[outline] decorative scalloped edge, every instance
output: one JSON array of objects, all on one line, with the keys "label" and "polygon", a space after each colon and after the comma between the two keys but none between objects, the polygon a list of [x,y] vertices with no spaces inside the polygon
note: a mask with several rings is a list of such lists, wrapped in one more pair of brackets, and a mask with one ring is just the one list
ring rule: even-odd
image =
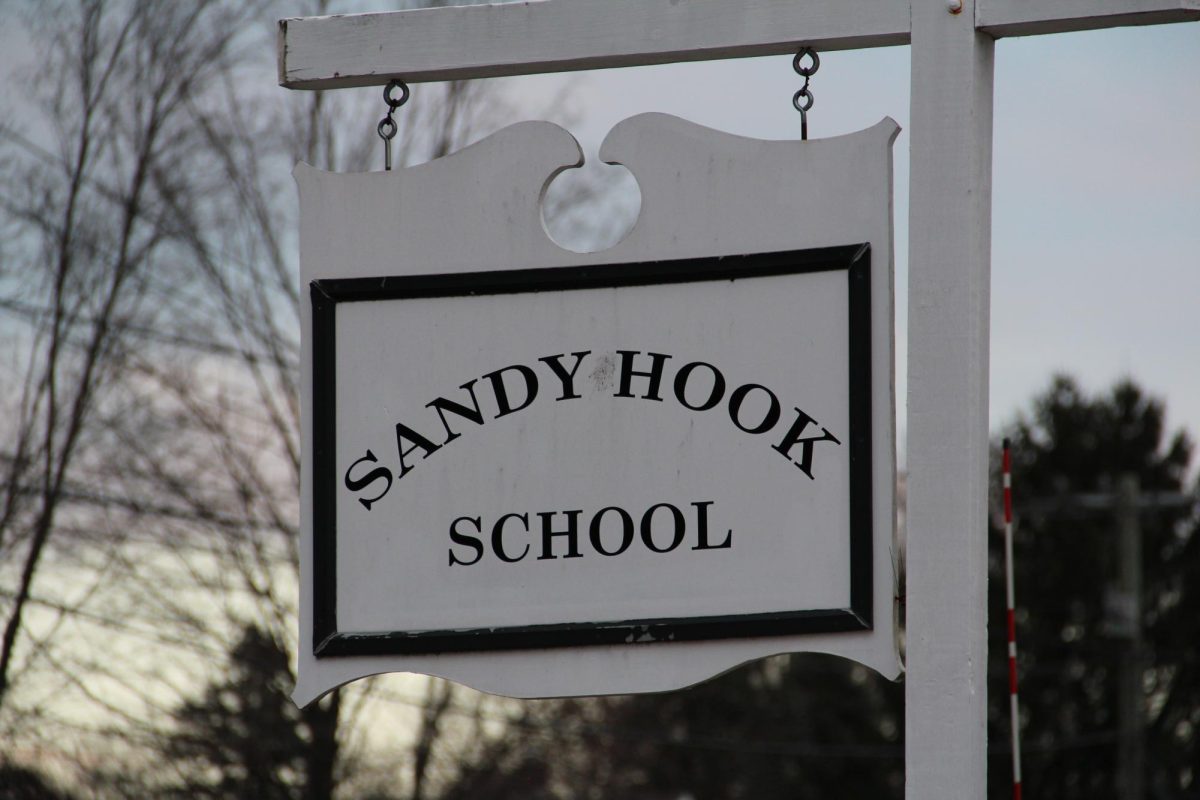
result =
[{"label": "decorative scalloped edge", "polygon": [[[868,240],[872,246],[876,310],[888,320],[872,333],[873,379],[894,396],[891,148],[900,128],[890,117],[858,133],[805,141],[766,141],[720,132],[663,113],[646,113],[619,122],[604,139],[598,155],[604,162],[628,167],[642,189],[642,210],[632,230],[615,246],[592,254],[564,250],[544,231],[540,208],[547,186],[560,172],[583,164],[582,148],[568,131],[550,122],[518,122],[437,161],[385,172],[338,174],[299,164],[294,172],[301,196],[301,268],[303,281],[335,277],[366,276],[634,262],[810,248]],[[488,692],[516,697],[542,697],[673,690],[694,684],[759,658],[790,652],[819,652],[852,659],[894,679],[902,673],[896,640],[892,579],[895,461],[894,404],[876,399],[872,412],[880,437],[874,446],[876,525],[873,556],[876,575],[874,632],[634,646],[564,648],[533,653],[521,651],[402,657],[349,657],[317,660],[312,655],[312,611],[302,601],[298,684],[292,698],[302,706],[348,681],[386,672],[410,671],[443,677]],[[305,307],[302,322],[305,345],[303,393],[311,397],[310,309]],[[311,581],[311,521],[302,525],[302,582]],[[304,452],[311,452],[311,410],[305,405],[303,427]],[[306,458],[301,495],[309,502],[312,478]],[[819,193],[796,188],[819,185]],[[720,185],[720,195],[704,189]]]}]

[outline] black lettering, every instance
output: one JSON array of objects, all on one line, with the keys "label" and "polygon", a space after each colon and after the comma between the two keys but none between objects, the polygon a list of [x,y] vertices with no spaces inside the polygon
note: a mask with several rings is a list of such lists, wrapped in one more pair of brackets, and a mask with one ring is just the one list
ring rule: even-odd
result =
[{"label": "black lettering", "polygon": [[[682,367],[675,376],[674,387],[675,394],[680,404],[693,411],[704,411],[715,407],[721,400],[724,395],[726,383],[723,375],[714,365],[704,362],[691,362]],[[713,384],[708,399],[698,405],[691,405],[686,398],[686,386],[689,378],[693,371],[700,367],[706,367],[713,373]]]},{"label": "black lettering", "polygon": [[[528,407],[536,397],[538,389],[538,382],[537,377],[533,370],[524,365],[512,365],[481,376],[491,380],[498,410],[497,419]],[[512,371],[517,371],[524,378],[526,395],[524,400],[515,406],[511,403],[506,389],[503,374]]]},{"label": "black lettering", "polygon": [[[730,396],[729,407],[730,418],[737,427],[744,432],[752,434],[761,434],[773,428],[780,418],[781,409],[780,404],[775,394],[767,387],[755,384],[746,384],[733,391]],[[768,395],[770,404],[763,420],[755,426],[745,426],[740,419],[740,413],[742,405],[747,395],[754,389],[760,389]]]},{"label": "black lettering", "polygon": [[[395,427],[401,470],[397,476],[397,480],[403,478],[413,467],[406,463],[405,458],[411,453],[418,448],[425,451],[424,458],[428,458],[441,447],[402,423],[397,423]],[[404,445],[405,438],[414,443],[406,449]]]},{"label": "black lettering", "polygon": [[509,513],[499,518],[494,525],[492,531],[492,548],[497,557],[501,560],[508,563],[515,563],[521,561],[529,551],[530,546],[527,542],[520,555],[515,557],[508,557],[503,546],[503,530],[505,522],[510,519],[520,519],[524,524],[526,533],[528,533],[528,514]]},{"label": "black lettering", "polygon": [[[656,553],[665,553],[670,552],[679,546],[685,536],[685,522],[683,514],[679,509],[668,503],[661,503],[650,507],[643,516],[641,522],[641,537],[647,548]],[[653,517],[656,511],[661,508],[669,509],[674,521],[674,529],[672,541],[666,548],[658,548],[653,541]]]},{"label": "black lettering", "polygon": [[718,549],[726,549],[731,548],[732,530],[728,530],[724,541],[720,544],[708,544],[708,507],[713,505],[714,501],[692,502],[692,504],[697,510],[697,523],[698,531],[697,544],[691,549],[695,550]]},{"label": "black lettering", "polygon": [[574,391],[574,378],[585,356],[589,355],[591,351],[581,351],[570,354],[576,357],[575,366],[568,372],[558,360],[565,354],[559,354],[538,359],[547,364],[562,383],[562,397],[555,398],[557,402],[569,399],[577,399],[582,396]]},{"label": "black lettering", "polygon": [[467,546],[475,551],[474,558],[468,561],[459,560],[452,548],[448,552],[450,566],[459,565],[471,565],[477,563],[483,555],[484,549],[482,543],[477,537],[467,534],[459,533],[457,529],[460,522],[466,522],[473,523],[477,532],[482,532],[482,520],[478,517],[459,517],[451,523],[449,534],[454,543]]},{"label": "black lettering", "polygon": [[[622,508],[611,506],[602,509],[593,516],[589,527],[590,539],[593,548],[599,553],[606,556],[617,556],[629,548],[634,536],[634,523],[629,513]],[[621,518],[622,530],[622,538],[620,546],[615,550],[611,552],[604,549],[601,538],[601,519],[609,511],[615,511]]]},{"label": "black lettering", "polygon": [[645,377],[649,379],[647,391],[643,398],[662,402],[659,392],[665,362],[672,356],[658,353],[648,353],[652,360],[650,371],[646,372],[633,369],[633,359],[641,351],[616,350],[622,356],[619,391],[613,396],[618,397],[634,397],[630,390],[633,376]]},{"label": "black lettering", "polygon": [[365,456],[354,462],[347,470],[344,477],[344,484],[349,491],[356,493],[364,489],[372,483],[378,480],[386,480],[387,485],[379,494],[372,498],[357,498],[362,505],[369,511],[372,504],[381,499],[392,487],[393,479],[390,470],[381,466],[373,469],[361,478],[352,479],[350,473],[357,465],[364,462],[373,463],[378,463],[377,459],[369,448]]},{"label": "black lettering", "polygon": [[[840,441],[826,429],[822,427],[822,435],[802,438],[802,434],[808,424],[817,422],[799,408],[795,408],[797,418],[780,443],[771,446],[798,466],[810,479],[814,479],[812,471],[813,449],[816,442],[828,441],[841,445]],[[799,463],[790,457],[790,451],[797,443],[803,447]]]},{"label": "black lettering", "polygon": [[557,512],[539,512],[538,516],[542,519],[542,552],[537,560],[545,560],[558,558],[553,553],[553,538],[557,536],[567,536],[568,546],[565,558],[577,558],[582,556],[578,548],[578,528],[577,521],[582,510],[568,510],[563,512],[568,517],[568,528],[563,531],[553,531],[551,519],[555,516]]},{"label": "black lettering", "polygon": [[447,411],[469,420],[479,425],[484,425],[483,413],[480,409],[473,387],[476,381],[474,379],[459,387],[469,393],[472,401],[472,407],[440,397],[426,404],[426,408],[433,408],[438,414],[447,435],[443,445],[447,444],[462,435],[451,430],[445,415]]}]

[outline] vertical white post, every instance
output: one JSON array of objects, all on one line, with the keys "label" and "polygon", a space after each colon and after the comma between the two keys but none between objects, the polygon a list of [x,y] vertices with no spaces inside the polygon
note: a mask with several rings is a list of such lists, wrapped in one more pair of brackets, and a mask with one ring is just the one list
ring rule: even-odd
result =
[{"label": "vertical white post", "polygon": [[975,0],[963,0],[959,14],[951,11],[947,0],[911,0],[911,181],[910,196],[907,569],[908,577],[906,659],[906,797],[910,800],[970,800],[984,797],[986,781],[986,598],[991,180],[994,40],[975,31]]}]

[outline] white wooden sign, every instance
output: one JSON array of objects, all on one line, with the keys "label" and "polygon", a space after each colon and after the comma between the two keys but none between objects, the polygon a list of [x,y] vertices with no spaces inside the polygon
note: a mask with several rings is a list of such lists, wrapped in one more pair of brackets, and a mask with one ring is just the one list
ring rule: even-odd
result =
[{"label": "white wooden sign", "polygon": [[891,145],[899,129],[890,119],[854,135],[807,142],[762,142],[715,132],[665,115],[647,114],[624,121],[607,138],[600,157],[629,167],[642,189],[642,215],[626,240],[604,253],[571,254],[550,241],[541,222],[541,193],[553,174],[582,162],[575,139],[550,123],[522,123],[442,160],[393,173],[331,174],[300,166],[302,273],[311,294],[305,317],[305,465],[299,703],[363,674],[403,670],[439,675],[513,697],[665,690],[684,686],[762,655],[799,651],[837,652],[892,676],[898,674],[893,615],[894,464],[891,215]]}]

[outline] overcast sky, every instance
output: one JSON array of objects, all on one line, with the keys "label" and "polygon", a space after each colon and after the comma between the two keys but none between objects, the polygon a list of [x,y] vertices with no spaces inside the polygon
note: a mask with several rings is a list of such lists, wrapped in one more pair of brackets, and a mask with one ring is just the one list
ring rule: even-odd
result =
[{"label": "overcast sky", "polygon": [[[1011,420],[1057,369],[1076,375],[1088,390],[1100,390],[1127,375],[1167,401],[1170,422],[1200,439],[1200,22],[1006,40],[997,44],[994,157],[991,371],[992,429]],[[644,111],[663,111],[734,133],[765,138],[798,138],[799,120],[790,100],[803,81],[792,71],[790,56],[500,80],[497,85],[520,109],[509,122],[539,109],[571,79],[566,105],[548,117],[566,123],[592,158],[604,134],[620,119]],[[901,443],[905,421],[909,86],[908,47],[825,54],[811,86],[817,99],[809,117],[812,137],[850,133],[891,115],[905,130],[896,143],[897,376]],[[11,29],[0,33],[0,77],[31,54]],[[20,112],[10,79],[0,95],[6,116]]]}]

